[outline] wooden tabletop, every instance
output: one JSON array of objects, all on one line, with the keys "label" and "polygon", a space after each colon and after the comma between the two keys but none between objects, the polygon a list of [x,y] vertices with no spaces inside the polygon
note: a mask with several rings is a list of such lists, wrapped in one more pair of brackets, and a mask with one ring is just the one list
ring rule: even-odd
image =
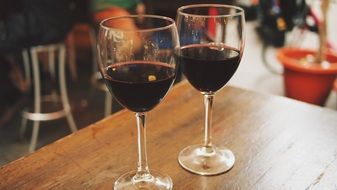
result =
[{"label": "wooden tabletop", "polygon": [[[204,110],[202,96],[187,83],[183,82],[174,87],[162,103],[148,114],[147,138],[150,169],[156,169],[171,176],[174,184],[174,189],[208,189],[212,190],[223,189],[264,189],[268,190],[281,189],[337,189],[337,112],[281,97],[258,93],[228,86],[223,89],[216,95],[213,114],[213,144],[225,145],[233,151],[236,157],[236,161],[233,169],[222,175],[207,177],[191,174],[180,167],[177,161],[178,152],[188,145],[201,143],[203,139]],[[2,167],[0,171],[0,189],[111,189],[116,178],[120,175],[136,168],[137,156],[136,135],[136,123],[133,113],[123,110],[39,150],[33,154],[22,158]]]}]

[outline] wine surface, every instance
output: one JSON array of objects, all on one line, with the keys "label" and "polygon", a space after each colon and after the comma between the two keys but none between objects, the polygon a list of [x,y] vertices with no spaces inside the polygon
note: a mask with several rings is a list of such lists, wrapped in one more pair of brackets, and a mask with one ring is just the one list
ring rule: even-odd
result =
[{"label": "wine surface", "polygon": [[181,48],[178,54],[178,60],[184,74],[190,83],[198,90],[202,92],[215,92],[222,88],[230,79],[234,74],[238,67],[240,62],[240,52],[233,48],[211,44],[194,44],[192,45],[188,45]]},{"label": "wine surface", "polygon": [[104,78],[109,89],[112,94],[116,99],[119,103],[128,109],[135,112],[145,112],[150,110],[156,106],[164,97],[173,83],[175,76],[175,72],[174,68],[164,63],[159,62],[139,61],[131,62],[118,63],[111,65],[107,67],[104,74]]}]

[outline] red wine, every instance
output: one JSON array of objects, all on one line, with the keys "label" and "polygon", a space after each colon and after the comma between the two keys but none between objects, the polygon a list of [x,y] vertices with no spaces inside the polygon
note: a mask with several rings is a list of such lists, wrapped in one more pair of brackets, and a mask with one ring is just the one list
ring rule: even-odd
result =
[{"label": "red wine", "polygon": [[215,92],[223,87],[230,79],[234,74],[238,67],[241,57],[239,51],[233,48],[211,44],[195,44],[182,47],[178,55],[178,60],[182,69],[182,71],[190,83],[198,90],[202,92]]},{"label": "red wine", "polygon": [[114,64],[107,67],[104,74],[104,78],[108,87],[110,91],[119,103],[128,109],[135,112],[145,112],[150,110],[156,106],[164,97],[171,86],[174,80],[175,76],[175,69],[167,64],[158,62],[138,61],[133,62],[127,62]]}]

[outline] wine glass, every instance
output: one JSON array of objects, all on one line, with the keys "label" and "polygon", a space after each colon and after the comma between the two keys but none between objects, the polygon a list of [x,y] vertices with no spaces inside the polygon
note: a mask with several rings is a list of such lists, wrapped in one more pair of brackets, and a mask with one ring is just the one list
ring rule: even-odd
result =
[{"label": "wine glass", "polygon": [[244,29],[245,19],[243,9],[234,6],[213,4],[198,4],[180,7],[177,11],[177,25],[180,41],[180,47],[176,53],[183,73],[192,86],[203,94],[205,107],[205,126],[204,143],[187,147],[180,152],[178,159],[181,166],[185,169],[193,173],[201,175],[216,175],[228,171],[233,167],[235,160],[234,154],[228,149],[222,146],[215,146],[212,142],[211,128],[213,99],[216,92],[222,88],[229,81],[236,71],[238,67],[243,53],[244,45]]},{"label": "wine glass", "polygon": [[99,68],[106,85],[113,96],[122,106],[135,113],[137,122],[138,140],[138,165],[137,170],[129,172],[121,176],[114,184],[114,189],[172,189],[173,184],[170,177],[155,171],[149,170],[147,159],[146,146],[146,128],[145,117],[147,112],[151,110],[161,102],[174,82],[177,68],[174,54],[175,50],[179,45],[178,32],[174,20],[166,17],[151,15],[142,15],[141,17],[134,15],[115,17],[104,20],[100,23],[100,27],[98,37],[98,62]]}]

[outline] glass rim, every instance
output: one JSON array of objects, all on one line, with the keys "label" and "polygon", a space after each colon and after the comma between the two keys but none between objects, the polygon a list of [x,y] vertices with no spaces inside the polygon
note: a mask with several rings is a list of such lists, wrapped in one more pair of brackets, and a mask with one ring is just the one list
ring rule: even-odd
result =
[{"label": "glass rim", "polygon": [[[234,17],[240,15],[244,15],[244,10],[240,7],[232,5],[216,4],[190,4],[192,5],[187,5],[179,7],[177,11],[179,15],[180,14],[186,16],[200,17],[209,18],[213,18],[230,17]],[[238,10],[238,12],[232,14],[228,13],[230,14],[211,15],[209,15],[193,14],[184,12],[184,10],[191,8],[202,8],[202,7],[206,8],[207,7],[211,8],[212,7],[217,8],[221,7],[223,8],[227,8],[231,9]]]},{"label": "glass rim", "polygon": [[114,27],[110,27],[103,24],[109,21],[109,20],[113,20],[129,18],[132,19],[141,17],[140,16],[140,15],[130,15],[111,17],[107,18],[101,21],[99,25],[100,27],[106,30],[116,30],[130,32],[135,31],[140,32],[144,32],[159,31],[168,29],[175,25],[175,21],[172,19],[168,17],[164,16],[147,14],[141,15],[142,18],[148,18],[165,20],[171,22],[171,23],[164,26],[158,27],[149,28],[145,29],[138,29],[140,28],[132,29],[123,29]]}]

